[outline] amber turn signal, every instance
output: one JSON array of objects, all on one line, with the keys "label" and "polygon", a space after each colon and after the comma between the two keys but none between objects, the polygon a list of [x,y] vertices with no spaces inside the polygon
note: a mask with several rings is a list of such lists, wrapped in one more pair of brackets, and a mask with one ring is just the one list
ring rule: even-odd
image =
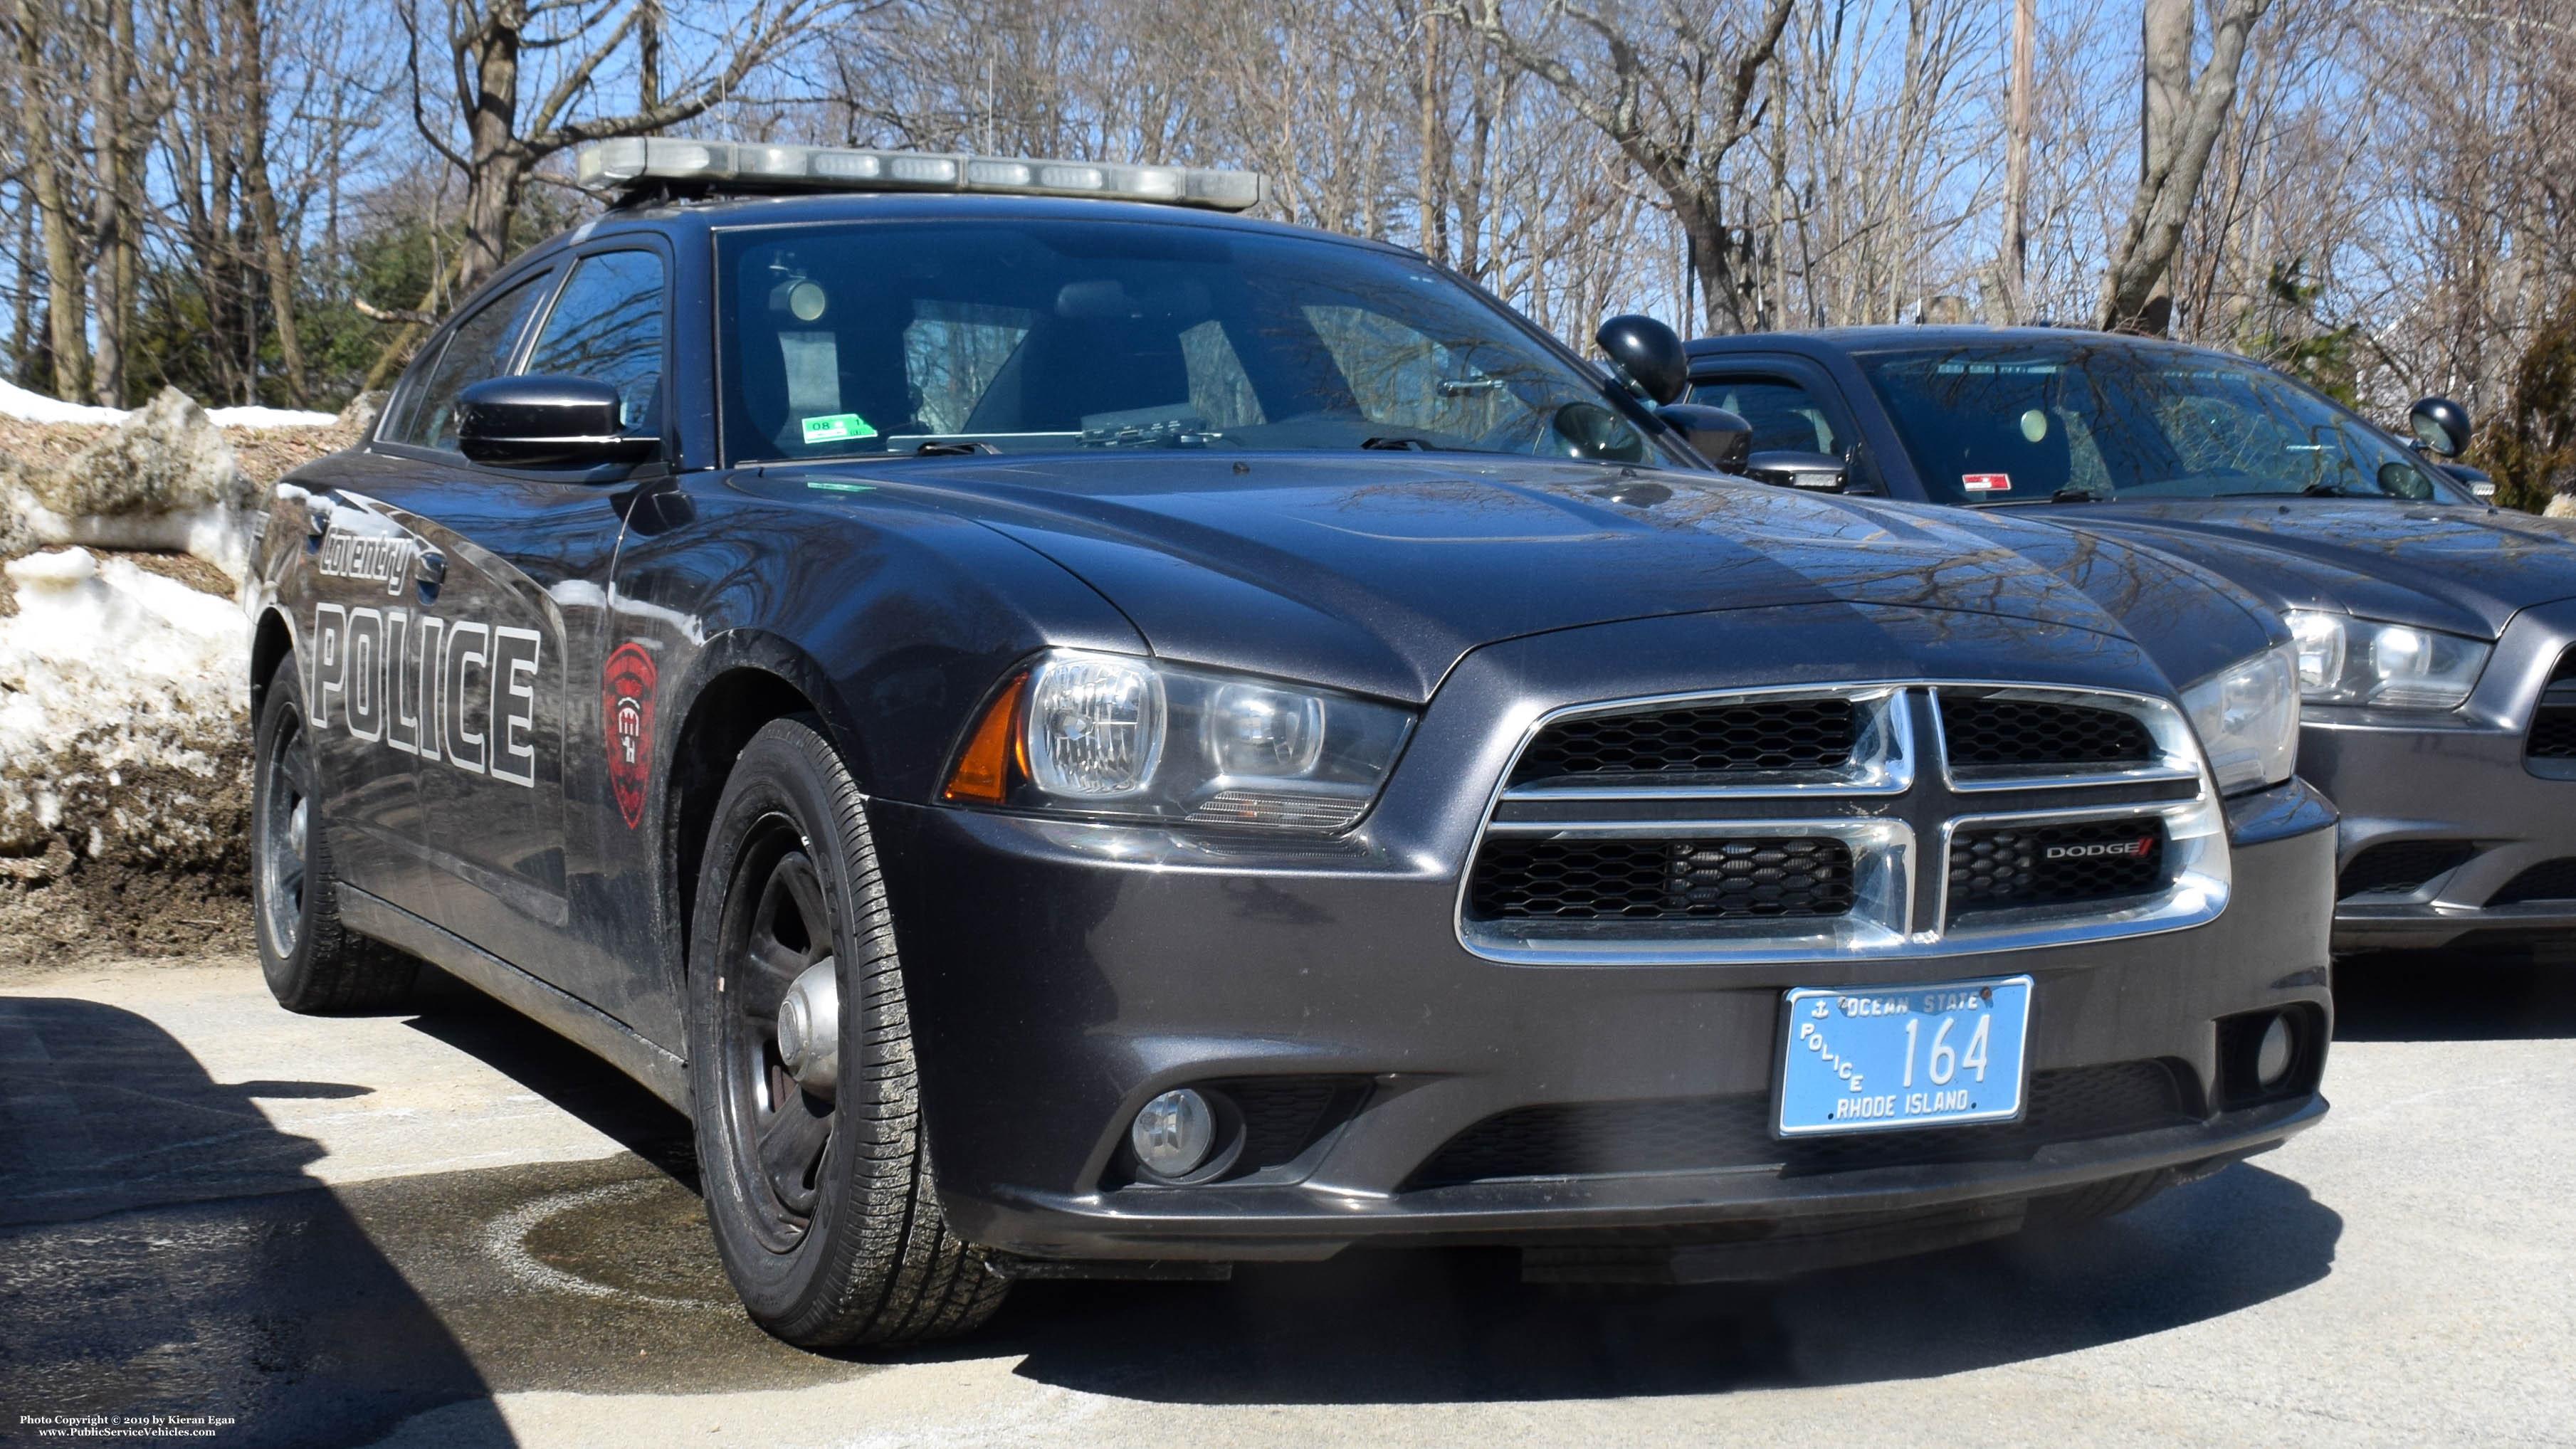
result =
[{"label": "amber turn signal", "polygon": [[1026,672],[1014,677],[995,697],[976,726],[956,762],[942,792],[947,801],[988,804],[1004,804],[1008,791],[1020,731],[1018,726],[1028,680]]}]

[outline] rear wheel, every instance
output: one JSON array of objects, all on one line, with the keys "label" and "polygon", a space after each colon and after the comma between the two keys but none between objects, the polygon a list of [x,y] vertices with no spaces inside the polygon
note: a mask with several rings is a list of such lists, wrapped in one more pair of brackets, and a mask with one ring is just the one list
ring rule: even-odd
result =
[{"label": "rear wheel", "polygon": [[418,960],[347,930],[340,922],[324,810],[318,796],[296,669],[291,656],[275,672],[266,691],[254,739],[252,842],[254,911],[262,971],[275,999],[291,1011],[321,1013],[383,1009],[403,1004],[413,990],[419,970]]},{"label": "rear wheel", "polygon": [[950,1233],[939,1205],[919,1105],[905,993],[860,791],[810,719],[792,718],[766,725],[740,754],[717,807],[700,875],[689,968],[690,1076],[707,1209],[721,1257],[751,1317],[779,1338],[806,1347],[909,1343],[967,1332],[991,1317],[1009,1287],[979,1250]]}]

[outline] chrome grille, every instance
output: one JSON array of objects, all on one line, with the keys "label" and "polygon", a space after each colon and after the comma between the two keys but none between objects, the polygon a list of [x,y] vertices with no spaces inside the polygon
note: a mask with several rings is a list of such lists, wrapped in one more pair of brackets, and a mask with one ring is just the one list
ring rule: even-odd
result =
[{"label": "chrome grille", "polygon": [[2150,815],[2057,825],[1969,829],[1955,833],[1949,854],[1948,919],[1954,923],[1965,913],[1978,910],[2105,900],[2150,893],[2164,885],[2164,831],[2162,819]]},{"label": "chrome grille", "polygon": [[1564,709],[1537,721],[1498,791],[1460,887],[1458,933],[1473,952],[1518,962],[1791,960],[2007,947],[2177,929],[2214,917],[2228,893],[2224,822],[2189,727],[2172,704],[2152,696],[2016,684],[1880,683],[1626,701]]},{"label": "chrome grille", "polygon": [[1844,842],[1818,836],[1761,837],[1688,841],[1583,838],[1531,840],[1505,836],[1487,840],[1478,858],[1472,913],[1475,919],[1544,918],[1567,920],[1619,917],[1647,919],[1841,916],[1852,908],[1852,853]]},{"label": "chrome grille", "polygon": [[2157,757],[2156,741],[2144,723],[2130,714],[2110,709],[2014,697],[1944,697],[1939,702],[1946,758],[1953,769],[1998,766],[2057,769],[2090,766],[2143,766]]},{"label": "chrome grille", "polygon": [[1523,752],[1511,778],[1515,785],[1568,776],[1719,775],[1747,771],[1827,770],[1847,763],[1855,746],[1856,718],[1850,699],[1796,698],[1568,719],[1540,731]]}]

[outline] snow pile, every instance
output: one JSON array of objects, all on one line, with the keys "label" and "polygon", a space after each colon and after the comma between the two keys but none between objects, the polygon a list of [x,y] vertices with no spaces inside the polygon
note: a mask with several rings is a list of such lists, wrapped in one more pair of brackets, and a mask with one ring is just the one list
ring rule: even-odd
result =
[{"label": "snow pile", "polygon": [[216,870],[239,866],[248,808],[247,621],[233,603],[113,558],[103,561],[77,548],[14,560],[4,567],[15,588],[17,614],[0,620],[0,872],[23,881],[63,876],[79,858],[115,866]]},{"label": "snow pile", "polygon": [[48,423],[91,423],[120,421],[127,415],[125,410],[109,407],[86,406],[52,398],[0,381],[0,413],[30,421]]},{"label": "snow pile", "polygon": [[229,443],[204,411],[176,389],[167,389],[61,465],[29,467],[11,463],[0,477],[0,532],[15,532],[38,544],[81,544],[114,548],[184,551],[212,563],[236,580],[243,577],[265,516]]},{"label": "snow pile", "polygon": [[208,416],[218,427],[235,428],[321,427],[332,425],[340,419],[338,414],[317,411],[282,409],[251,405],[215,408],[208,411]]},{"label": "snow pile", "polygon": [[[0,381],[0,414],[40,423],[116,423],[130,416],[129,411],[112,407],[83,405],[59,400]],[[330,426],[339,418],[332,413],[253,406],[235,406],[213,409],[207,415],[219,427],[246,428],[305,427]]]}]

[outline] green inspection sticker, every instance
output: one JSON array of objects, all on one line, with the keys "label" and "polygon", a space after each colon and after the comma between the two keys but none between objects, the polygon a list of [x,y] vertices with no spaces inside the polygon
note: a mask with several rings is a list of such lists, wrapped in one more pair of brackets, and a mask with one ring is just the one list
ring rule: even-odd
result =
[{"label": "green inspection sticker", "polygon": [[872,438],[878,435],[876,430],[854,413],[839,414],[807,418],[802,421],[803,442],[810,445],[846,440]]}]

